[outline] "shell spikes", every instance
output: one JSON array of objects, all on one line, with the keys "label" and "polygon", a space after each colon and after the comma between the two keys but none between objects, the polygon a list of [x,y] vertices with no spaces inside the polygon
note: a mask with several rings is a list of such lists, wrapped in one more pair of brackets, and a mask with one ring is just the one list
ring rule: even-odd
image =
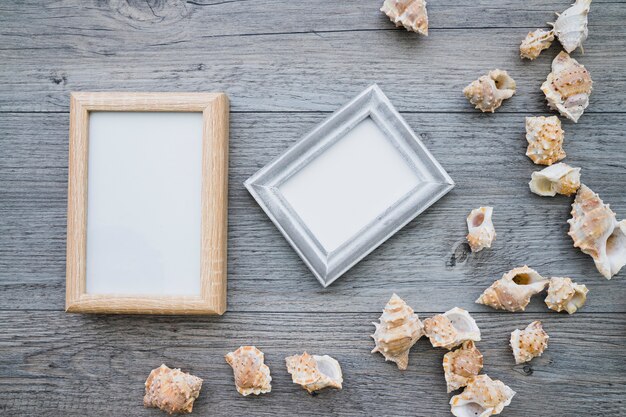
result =
[{"label": "shell spikes", "polygon": [[459,417],[485,417],[500,414],[505,406],[508,406],[516,393],[511,388],[507,386],[499,380],[492,380],[488,375],[479,375],[470,379],[467,386],[463,392],[451,398],[450,402],[452,415]]},{"label": "shell spikes", "polygon": [[467,385],[470,378],[479,374],[483,367],[483,356],[480,351],[476,348],[474,342],[470,340],[463,343],[460,348],[445,354],[443,360],[443,367],[445,375],[445,379],[447,384],[447,392],[449,393]]},{"label": "shell spikes", "polygon": [[385,0],[380,10],[388,16],[391,21],[395,23],[397,27],[402,26],[409,31],[412,31],[428,37],[428,19],[425,0]]},{"label": "shell spikes", "polygon": [[192,412],[194,402],[199,395],[203,380],[190,374],[182,372],[180,369],[171,369],[164,364],[157,368],[152,370],[145,383],[145,387],[144,406],[158,408],[171,414],[176,413],[188,413]]},{"label": "shell spikes", "polygon": [[525,125],[526,131],[526,137],[528,144],[526,155],[536,164],[541,165],[551,165],[556,162],[565,158],[566,154],[562,147],[564,139],[564,132],[561,126],[561,123],[557,116],[544,117],[543,115],[536,117],[526,117]]},{"label": "shell spikes", "polygon": [[423,336],[423,326],[418,317],[411,308],[399,297],[394,293],[385,307],[382,314],[379,319],[380,323],[373,323],[376,328],[375,333],[371,336],[374,340],[376,345],[371,353],[379,352],[384,356],[386,361],[390,361],[395,362],[400,370],[405,370],[408,365],[408,357],[410,348]]},{"label": "shell spikes", "polygon": [[569,196],[575,193],[580,186],[580,172],[581,168],[575,168],[563,163],[557,163],[538,172],[533,172],[529,185],[532,192],[541,196],[554,196],[558,194]]},{"label": "shell spikes", "polygon": [[538,29],[533,32],[529,32],[525,39],[521,42],[520,49],[520,57],[532,60],[536,59],[542,51],[549,48],[554,40],[554,31],[547,31],[542,29]]},{"label": "shell spikes", "polygon": [[548,334],[543,330],[541,321],[533,321],[523,330],[517,329],[511,333],[510,344],[512,349],[516,364],[528,362],[535,357],[541,356],[543,352],[548,346],[547,342],[549,338]]},{"label": "shell spikes", "polygon": [[469,233],[466,237],[472,251],[473,252],[478,252],[485,248],[490,248],[492,243],[496,236],[496,232],[492,220],[493,207],[480,207],[480,208],[472,210],[467,219],[467,224]]},{"label": "shell spikes", "polygon": [[553,23],[547,23],[554,27],[552,28],[566,52],[570,53],[580,46],[582,50],[582,42],[586,40],[588,35],[588,15],[590,8],[591,0],[576,0],[573,5],[558,16],[557,20]]},{"label": "shell spikes", "polygon": [[256,395],[271,392],[271,380],[270,371],[268,366],[264,364],[264,354],[260,350],[253,346],[242,346],[235,351],[228,353],[225,357],[226,362],[233,368],[234,377],[237,390],[239,393],[245,396],[252,394]]},{"label": "shell spikes", "polygon": [[544,278],[534,270],[526,266],[522,266],[514,269],[504,274],[502,278],[496,281],[488,288],[483,293],[476,301],[476,303],[487,305],[493,308],[505,310],[513,312],[520,311],[524,311],[530,300],[531,296],[543,291],[548,283],[548,280]]},{"label": "shell spikes", "polygon": [[572,205],[571,218],[567,221],[570,225],[569,236],[573,238],[574,245],[593,258],[597,269],[605,278],[610,279],[621,270],[626,263],[626,219],[618,222],[615,214],[608,205],[603,203],[599,196],[583,184],[580,188]]},{"label": "shell spikes", "polygon": [[481,333],[475,321],[466,310],[456,307],[444,313],[424,320],[424,327],[426,335],[428,336],[433,347],[441,347],[449,350],[468,340],[477,341],[481,341]]},{"label": "shell spikes", "polygon": [[574,283],[570,278],[558,277],[551,277],[545,302],[549,308],[557,312],[566,311],[571,315],[584,305],[588,291],[587,286]]},{"label": "shell spikes", "polygon": [[486,75],[482,76],[465,87],[463,92],[466,97],[475,107],[483,112],[493,112],[502,105],[503,100],[510,98],[515,94],[516,86],[516,82],[510,77],[506,71],[497,69],[491,71]]},{"label": "shell spikes", "polygon": [[300,385],[310,393],[329,387],[341,390],[343,381],[341,368],[337,360],[327,355],[322,356],[314,355],[310,355],[305,352],[301,355],[297,355],[286,357],[286,363],[288,371],[292,376],[293,383]]}]

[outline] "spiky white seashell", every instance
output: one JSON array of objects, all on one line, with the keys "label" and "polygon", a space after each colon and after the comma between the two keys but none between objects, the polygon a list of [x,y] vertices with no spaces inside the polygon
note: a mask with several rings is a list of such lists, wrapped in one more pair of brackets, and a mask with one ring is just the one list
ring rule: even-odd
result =
[{"label": "spiky white seashell", "polygon": [[520,311],[524,311],[530,300],[531,296],[543,291],[548,283],[548,280],[544,278],[534,270],[526,266],[513,269],[504,274],[502,278],[496,281],[488,288],[483,293],[476,301],[476,303],[487,305],[496,309],[501,309],[513,312]]},{"label": "spiky white seashell", "polygon": [[584,305],[588,291],[587,287],[585,285],[573,283],[571,279],[566,277],[552,277],[549,284],[545,301],[546,305],[551,309],[558,312],[562,311],[566,311],[571,315]]},{"label": "spiky white seashell", "polygon": [[442,347],[449,350],[468,340],[477,341],[481,341],[481,333],[475,321],[466,310],[456,307],[446,312],[424,320],[424,332],[429,339],[433,347]]},{"label": "spiky white seashell", "polygon": [[425,0],[385,0],[380,10],[388,16],[391,21],[395,23],[397,27],[402,26],[409,31],[413,31],[428,37],[428,19]]},{"label": "spiky white seashell", "polygon": [[235,351],[224,356],[226,361],[233,369],[236,388],[239,393],[245,396],[252,394],[256,395],[271,392],[271,381],[270,370],[268,366],[264,364],[264,354],[260,350],[253,346],[242,346]]},{"label": "spiky white seashell", "polygon": [[402,299],[394,293],[385,307],[382,314],[379,319],[380,323],[373,323],[376,328],[375,333],[371,337],[375,340],[376,346],[371,353],[379,352],[384,356],[386,360],[395,362],[400,370],[405,370],[408,365],[408,357],[410,348],[423,336],[423,326],[417,315]]},{"label": "spiky white seashell", "polygon": [[502,105],[503,100],[510,98],[515,94],[516,84],[514,80],[510,77],[506,71],[497,69],[491,71],[486,75],[482,76],[465,87],[463,92],[466,97],[475,107],[483,112],[493,112]]},{"label": "spiky white seashell", "polygon": [[548,342],[549,336],[543,329],[541,321],[533,321],[523,330],[517,329],[511,333],[510,341],[510,345],[512,349],[516,364],[528,362],[535,357],[541,356],[543,352],[548,346]]},{"label": "spiky white seashell", "polygon": [[525,58],[532,60],[536,59],[542,51],[549,48],[554,40],[554,31],[547,31],[542,29],[538,29],[533,32],[529,32],[525,39],[522,42],[520,46],[520,57]]},{"label": "spiky white seashell", "polygon": [[337,360],[327,355],[322,356],[314,355],[310,355],[305,352],[301,355],[297,355],[286,357],[286,363],[288,371],[292,376],[293,383],[300,385],[310,393],[324,389],[329,387],[341,390],[343,381],[341,368]]},{"label": "spiky white seashell", "polygon": [[476,348],[474,342],[470,340],[463,342],[461,347],[444,355],[443,362],[443,367],[448,393],[456,390],[467,385],[469,379],[479,374],[483,367],[483,356],[480,351]]},{"label": "spiky white seashell", "polygon": [[545,95],[549,106],[552,109],[558,110],[560,114],[575,122],[576,123],[588,105],[593,83],[589,73],[584,66],[580,64],[566,53],[562,51],[552,62],[552,71],[542,85],[541,88]]},{"label": "spiky white seashell", "polygon": [[184,373],[179,369],[171,369],[164,364],[157,368],[152,370],[145,383],[145,387],[144,406],[158,408],[169,413],[188,413],[192,412],[194,402],[199,395],[202,386],[203,380],[188,373]]},{"label": "spiky white seashell", "polygon": [[508,406],[516,393],[511,388],[507,386],[499,380],[493,380],[487,375],[479,375],[470,379],[467,386],[463,392],[451,398],[450,402],[452,414],[457,417],[485,417],[500,414],[505,406]]},{"label": "spiky white seashell", "polygon": [[563,163],[557,163],[538,172],[532,172],[531,179],[529,185],[532,192],[541,196],[554,196],[558,194],[569,196],[575,193],[580,186],[580,172],[581,168],[575,168]]},{"label": "spiky white seashell", "polygon": [[557,20],[553,23],[549,23],[552,27],[564,50],[570,53],[580,46],[582,50],[582,42],[586,40],[588,35],[588,15],[590,8],[591,0],[577,0],[573,5],[558,16]]},{"label": "spiky white seashell", "polygon": [[626,264],[626,220],[618,222],[615,214],[610,208],[608,204],[604,204],[600,197],[589,188],[583,184],[580,188],[572,205],[571,217],[568,221],[570,227],[569,234],[572,238],[576,247],[593,258],[597,269],[605,278],[610,279]]},{"label": "spiky white seashell", "polygon": [[473,252],[478,252],[485,248],[490,248],[493,241],[495,240],[496,232],[492,221],[493,207],[482,207],[472,210],[467,219],[468,233],[467,237],[466,237],[472,251]]},{"label": "spiky white seashell", "polygon": [[564,138],[564,132],[561,126],[561,123],[557,116],[543,117],[545,116],[539,116],[535,117],[526,117],[526,137],[528,144],[526,155],[536,164],[541,165],[550,165],[566,157],[566,154],[562,147]]}]

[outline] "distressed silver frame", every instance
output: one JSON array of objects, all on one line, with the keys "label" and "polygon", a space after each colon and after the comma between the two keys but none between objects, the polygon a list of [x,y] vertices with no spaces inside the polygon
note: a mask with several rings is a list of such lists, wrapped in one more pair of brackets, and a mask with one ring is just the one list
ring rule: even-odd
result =
[{"label": "distressed silver frame", "polygon": [[[430,153],[377,85],[372,85],[333,114],[276,159],[245,181],[244,185],[324,287],[328,286],[344,273],[454,187],[454,182]],[[350,130],[367,117],[371,118],[386,135],[421,180],[417,186],[374,219],[354,236],[333,251],[326,251],[315,236],[281,194],[279,188],[284,182],[342,138]]]}]

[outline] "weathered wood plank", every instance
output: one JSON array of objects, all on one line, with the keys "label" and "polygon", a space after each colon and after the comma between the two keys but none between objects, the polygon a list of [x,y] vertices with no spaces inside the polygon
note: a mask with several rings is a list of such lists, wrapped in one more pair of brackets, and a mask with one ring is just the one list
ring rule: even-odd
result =
[{"label": "weathered wood plank", "polygon": [[[608,282],[596,271],[591,259],[574,248],[566,234],[571,198],[541,198],[530,193],[527,185],[531,172],[537,169],[525,155],[524,116],[514,114],[406,114],[406,118],[457,183],[451,193],[411,223],[326,290],[322,288],[242,186],[244,180],[290,145],[328,115],[315,113],[273,114],[234,113],[232,117],[229,204],[229,310],[234,311],[254,311],[369,312],[378,311],[390,291],[397,291],[421,311],[441,311],[456,305],[475,311],[490,311],[472,303],[483,289],[506,270],[527,263],[547,275],[567,275],[589,286],[591,292],[584,312],[625,312],[626,284],[622,273]],[[64,298],[67,150],[67,114],[0,114],[0,134],[3,151],[0,155],[0,266],[0,309],[62,309]],[[626,217],[626,195],[623,188],[626,178],[626,160],[615,157],[626,148],[623,128],[626,124],[626,114],[597,115],[592,114],[584,117],[578,125],[565,123],[567,163],[583,167],[583,180],[609,202],[620,218]],[[471,208],[486,204],[494,205],[498,237],[492,249],[471,256],[464,241],[466,232],[465,217]],[[530,311],[547,311],[538,298],[530,306]]]},{"label": "weathered wood plank", "polygon": [[[369,337],[378,314],[329,314],[314,316],[306,314],[245,314],[229,313],[219,318],[204,318],[72,316],[61,313],[2,313],[0,317],[0,411],[13,416],[75,416],[90,415],[159,416],[160,412],[142,408],[143,383],[150,370],[164,362],[191,372],[205,379],[203,390],[194,408],[194,415],[231,416],[235,415],[386,416],[410,415],[427,416],[450,415],[441,364],[444,349],[433,349],[424,338],[413,348],[408,371],[402,372],[378,354],[370,354],[373,343]],[[626,384],[623,376],[626,359],[626,320],[623,315],[611,315],[578,313],[574,316],[542,315],[475,314],[484,338],[478,345],[485,357],[485,373],[510,385],[518,393],[504,413],[509,417],[536,415],[560,417],[580,416],[625,415],[623,394]],[[284,366],[284,356],[304,351],[331,354],[341,362],[345,380],[343,391],[328,391],[312,398],[292,382]],[[248,342],[264,350],[272,375],[273,393],[257,398],[242,398],[233,387],[232,373],[222,356],[230,350]],[[543,356],[526,365],[515,365],[508,344],[509,332],[535,319],[541,319],[550,337],[549,346]]]}]

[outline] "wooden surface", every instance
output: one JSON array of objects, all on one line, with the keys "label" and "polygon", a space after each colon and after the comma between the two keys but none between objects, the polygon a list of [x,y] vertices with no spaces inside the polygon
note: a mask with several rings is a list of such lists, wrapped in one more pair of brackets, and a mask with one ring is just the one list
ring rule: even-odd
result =
[{"label": "wooden surface", "polygon": [[[471,310],[484,334],[478,345],[485,356],[485,372],[519,392],[502,416],[626,416],[626,270],[607,282],[596,270],[591,259],[574,248],[567,233],[571,197],[542,198],[528,192],[529,175],[537,169],[525,155],[524,116],[550,114],[539,89],[559,48],[558,42],[534,62],[520,61],[517,48],[524,36],[566,8],[570,0],[429,1],[430,36],[426,38],[395,28],[378,10],[382,1],[263,0],[221,1],[60,0],[48,2],[8,0],[0,8],[0,416],[159,416],[163,413],[142,407],[143,383],[150,370],[165,362],[206,379],[193,415],[450,416],[441,363],[444,351],[433,349],[422,339],[412,351],[408,371],[400,372],[378,354],[370,355],[372,324],[392,292],[398,292],[423,318],[456,306]],[[225,91],[231,98],[228,263],[228,311],[223,317],[91,316],[64,314],[69,91]],[[245,190],[242,182],[352,97],[376,81],[458,185],[452,191],[327,289],[322,288]],[[590,105],[577,125],[564,120],[566,163],[583,167],[582,177],[622,218],[626,217],[626,77],[625,1],[593,1],[585,53],[574,54],[590,71],[595,83]],[[481,291],[508,269],[527,263],[543,274],[569,276],[590,288],[587,305],[573,316],[549,312],[537,296],[524,314],[497,312],[473,303]],[[344,389],[312,397],[291,382],[284,365],[284,356],[305,351],[336,356],[344,369]],[[258,398],[243,398],[236,392],[224,354],[246,342],[262,348],[273,373],[273,393]],[[464,85],[496,66],[508,70],[518,83],[517,94],[493,115],[478,114],[460,93]],[[510,331],[540,318],[551,337],[547,352],[527,365],[515,365],[508,346]],[[492,249],[471,255],[464,240],[466,214],[479,205],[493,205],[498,236]]]}]

